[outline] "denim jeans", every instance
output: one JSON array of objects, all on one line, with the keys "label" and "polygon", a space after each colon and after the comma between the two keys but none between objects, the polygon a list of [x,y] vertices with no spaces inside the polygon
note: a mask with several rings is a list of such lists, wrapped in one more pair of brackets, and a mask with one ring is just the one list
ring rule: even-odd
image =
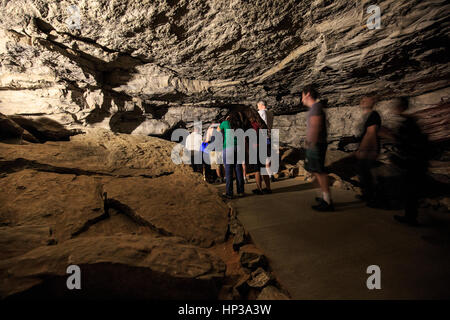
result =
[{"label": "denim jeans", "polygon": [[244,193],[244,179],[243,174],[242,163],[238,163],[237,158],[237,147],[234,147],[234,155],[232,163],[227,162],[226,157],[227,153],[233,152],[233,148],[227,148],[223,150],[223,160],[225,168],[226,180],[226,194],[233,197],[233,173],[237,174],[236,175],[236,179],[237,193],[239,194]]}]

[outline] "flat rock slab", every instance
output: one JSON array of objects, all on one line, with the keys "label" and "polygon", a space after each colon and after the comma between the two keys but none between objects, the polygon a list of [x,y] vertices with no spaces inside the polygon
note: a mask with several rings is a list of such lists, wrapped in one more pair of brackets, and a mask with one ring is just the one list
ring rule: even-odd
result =
[{"label": "flat rock slab", "polygon": [[51,229],[47,226],[41,225],[23,225],[25,226],[5,227],[0,227],[0,260],[6,259],[23,254],[35,248],[52,243]]},{"label": "flat rock slab", "polygon": [[[186,165],[175,165],[170,157],[174,143],[152,137],[117,134],[104,130],[88,130],[88,134],[73,136],[69,142],[49,142],[44,144],[12,145],[0,143],[0,171],[8,173],[0,182],[4,189],[9,189],[0,198],[5,205],[1,212],[6,220],[13,219],[12,224],[34,223],[42,217],[62,216],[63,231],[53,223],[57,233],[57,240],[67,239],[82,230],[83,226],[101,218],[103,214],[102,194],[105,192],[140,225],[149,226],[164,235],[176,235],[184,238],[191,243],[206,247],[225,240],[228,221],[228,209],[218,196],[215,188],[208,185]],[[61,213],[73,207],[74,213]],[[26,209],[29,204],[33,206],[31,210]]]},{"label": "flat rock slab", "polygon": [[284,293],[277,288],[273,286],[268,286],[263,289],[262,290],[260,294],[258,295],[257,300],[289,300],[290,298]]},{"label": "flat rock slab", "polygon": [[153,137],[116,134],[106,130],[96,129],[87,131],[87,133],[71,137],[70,141],[47,142],[42,144],[13,145],[0,143],[0,161],[13,161],[17,159],[23,159],[34,162],[35,166],[44,164],[55,167],[62,167],[73,170],[74,174],[82,172],[105,174],[116,176],[144,175],[153,177],[172,173],[177,170],[184,170],[182,166],[175,165],[170,157],[174,143]]},{"label": "flat rock slab", "polygon": [[40,226],[50,228],[50,237],[58,243],[69,239],[91,223],[101,218],[104,213],[100,180],[86,176],[78,176],[67,174],[60,174],[49,172],[40,172],[26,169],[15,173],[9,174],[0,180],[0,215],[2,222],[12,226]]},{"label": "flat rock slab", "polygon": [[43,142],[46,141],[69,141],[71,136],[77,133],[67,129],[62,125],[57,122],[46,117],[42,117],[37,119],[33,119],[21,116],[10,115],[10,119],[11,119],[39,140]]},{"label": "flat rock slab", "polygon": [[204,183],[199,176],[194,176],[190,173],[185,173],[178,171],[171,175],[152,179],[140,177],[134,177],[117,179],[113,178],[104,178],[104,189],[108,194],[108,198],[118,201],[123,205],[119,208],[139,223],[150,226],[156,231],[166,235],[174,235],[182,237],[190,243],[204,247],[208,247],[216,243],[222,243],[225,239],[228,223],[227,208],[210,187]]},{"label": "flat rock slab", "polygon": [[[170,157],[173,143],[156,138],[115,134],[104,130],[93,130],[87,134],[73,137],[71,141],[16,145],[0,143],[0,279],[0,297],[25,298],[60,297],[107,298],[176,299],[208,299],[217,298],[226,265],[218,258],[207,253],[205,248],[225,241],[228,225],[228,208],[219,197],[215,188],[207,184],[187,166],[174,164]],[[66,289],[66,268],[72,264],[80,265],[83,275],[83,290],[77,293]]]},{"label": "flat rock slab", "polygon": [[[5,298],[21,293],[15,297],[65,298],[75,296],[87,298],[109,298],[184,299],[209,299],[217,296],[220,280],[224,277],[225,265],[221,260],[212,256],[204,249],[184,244],[182,239],[173,237],[160,237],[123,235],[108,237],[89,237],[73,239],[55,246],[40,247],[23,255],[0,262],[0,297]],[[81,268],[82,290],[68,291],[66,284],[67,277],[66,270],[69,265],[77,265]],[[41,296],[45,293],[53,296]]]}]

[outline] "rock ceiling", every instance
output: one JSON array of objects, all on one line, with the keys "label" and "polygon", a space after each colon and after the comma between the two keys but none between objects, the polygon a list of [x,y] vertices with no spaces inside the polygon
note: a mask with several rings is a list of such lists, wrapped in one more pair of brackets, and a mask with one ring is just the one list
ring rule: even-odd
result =
[{"label": "rock ceiling", "polygon": [[[42,99],[55,99],[63,102],[65,110],[80,122],[97,108],[109,112],[113,109],[127,109],[127,101],[138,99],[147,106],[178,106],[183,105],[224,107],[229,103],[252,103],[261,97],[269,101],[279,115],[302,110],[298,92],[307,83],[316,82],[331,107],[354,105],[363,94],[380,94],[384,99],[402,95],[412,96],[449,86],[450,72],[449,58],[450,4],[446,1],[390,0],[378,1],[381,11],[381,29],[369,30],[366,25],[370,1],[327,0],[301,1],[288,0],[272,1],[240,0],[208,1],[158,0],[144,1],[132,0],[64,1],[19,0],[1,2],[0,23],[0,66],[0,101],[7,101],[20,92],[38,94],[40,103]],[[75,13],[79,12],[79,28],[69,28]],[[68,7],[75,4],[78,11],[68,11]]]}]

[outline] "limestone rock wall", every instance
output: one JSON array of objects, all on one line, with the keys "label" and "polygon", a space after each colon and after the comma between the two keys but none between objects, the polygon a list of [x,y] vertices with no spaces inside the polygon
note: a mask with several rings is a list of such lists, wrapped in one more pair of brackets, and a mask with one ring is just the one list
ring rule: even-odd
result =
[{"label": "limestone rock wall", "polygon": [[[345,112],[329,111],[351,126],[352,108],[363,94],[378,94],[387,100],[402,95],[414,97],[450,86],[449,48],[450,6],[446,0],[414,1],[385,0],[377,2],[381,10],[381,29],[369,30],[366,25],[370,1],[285,0],[281,1],[175,0],[141,1],[136,0],[54,1],[30,0],[2,1],[0,6],[0,113],[50,117],[68,127],[105,127],[116,132],[164,135],[175,125],[174,114],[183,114],[183,121],[196,119],[211,121],[232,103],[252,104],[258,99],[265,98],[278,115],[292,114],[303,110],[298,93],[306,83],[316,82],[330,105]],[[286,117],[279,120],[283,127],[291,126]],[[75,11],[67,9],[76,4]],[[194,112],[185,112],[187,106]],[[79,12],[79,26],[76,16]]]},{"label": "limestone rock wall", "polygon": [[[331,143],[336,142],[343,137],[358,136],[362,120],[362,110],[357,104],[356,105],[326,109],[328,132],[328,141]],[[274,120],[274,127],[280,128],[280,143],[296,147],[303,147],[306,136],[306,117],[307,111],[291,115],[284,115],[276,116]],[[414,114],[421,111],[426,111],[439,104],[443,101],[450,101],[450,88],[445,88],[434,92],[409,98],[409,108],[408,113]],[[396,99],[378,101],[373,110],[378,111],[382,119],[382,125],[393,130],[398,123],[398,118],[393,114],[392,109],[396,102]],[[440,131],[442,136],[447,136],[447,141],[450,134],[450,117],[448,112],[441,117],[435,124],[436,130]]]}]

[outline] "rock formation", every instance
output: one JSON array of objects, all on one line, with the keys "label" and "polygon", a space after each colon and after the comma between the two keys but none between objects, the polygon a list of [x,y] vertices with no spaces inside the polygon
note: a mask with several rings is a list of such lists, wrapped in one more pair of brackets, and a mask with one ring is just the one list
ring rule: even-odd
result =
[{"label": "rock formation", "polygon": [[[174,143],[151,137],[117,134],[101,129],[90,129],[88,134],[76,135],[69,141],[48,142],[43,144],[14,144],[0,143],[0,211],[1,233],[0,296],[27,297],[49,292],[54,296],[56,291],[48,289],[57,285],[65,289],[66,269],[71,264],[77,265],[88,274],[84,277],[93,289],[82,293],[83,297],[109,296],[118,297],[162,298],[178,299],[193,298],[209,298],[217,296],[225,270],[225,262],[207,252],[207,248],[225,241],[228,224],[228,209],[218,196],[216,191],[205,183],[187,167],[174,165],[170,157]],[[136,272],[128,284],[111,281],[112,276],[120,277]],[[61,290],[61,297],[65,297],[67,290]]]},{"label": "rock formation", "polygon": [[[352,127],[346,125],[356,119],[350,110],[364,94],[378,94],[385,100],[401,95],[413,97],[449,86],[450,72],[448,43],[450,22],[449,15],[450,5],[445,1],[405,1],[389,0],[377,1],[381,11],[381,28],[370,30],[368,26],[370,0],[357,2],[316,0],[294,1],[210,1],[162,0],[146,2],[130,0],[105,1],[101,0],[87,2],[15,0],[2,2],[0,16],[0,112],[5,114],[46,115],[69,127],[101,126],[117,132],[164,136],[181,121],[188,122],[198,119],[208,122],[219,116],[231,104],[254,104],[255,100],[264,98],[279,116],[303,111],[298,92],[307,83],[314,82],[318,84],[336,119],[345,120],[344,126],[338,122],[332,135],[350,134]],[[285,118],[280,118],[279,124],[286,127]]]},{"label": "rock formation", "polygon": [[[448,184],[450,180],[449,156],[450,38],[450,4],[446,0],[423,1],[380,0],[381,28],[368,29],[371,1],[287,0],[272,1],[258,0],[104,0],[82,1],[2,0],[0,5],[0,138],[4,143],[0,143],[0,253],[0,297],[22,297],[44,294],[65,279],[63,266],[79,263],[87,273],[99,279],[98,290],[86,293],[91,296],[101,295],[104,289],[112,295],[127,296],[127,286],[107,287],[112,274],[135,273],[137,279],[129,279],[141,298],[206,298],[217,295],[216,281],[224,277],[224,264],[207,250],[226,239],[228,221],[227,209],[211,188],[187,168],[174,165],[170,158],[173,143],[167,141],[175,128],[192,126],[193,121],[200,120],[206,125],[222,118],[234,106],[254,106],[257,100],[264,99],[275,114],[274,127],[280,130],[280,144],[300,152],[305,137],[306,115],[299,93],[304,84],[316,83],[326,104],[329,138],[335,184],[352,189],[353,173],[340,166],[355,147],[344,139],[358,134],[361,111],[357,105],[363,95],[377,95],[380,99],[376,107],[386,127],[395,128],[392,105],[399,96],[409,97],[411,115],[416,115],[435,147],[431,169],[434,178]],[[296,154],[282,164],[289,175],[303,174],[300,154]],[[243,231],[236,232],[235,250],[241,250],[248,239]],[[265,260],[250,254],[242,260],[256,269]],[[262,297],[281,297],[285,295],[268,286]],[[155,283],[155,291],[145,291],[138,278]],[[107,270],[105,277],[98,276],[99,263]],[[390,150],[389,141],[383,141],[383,155]]]}]

